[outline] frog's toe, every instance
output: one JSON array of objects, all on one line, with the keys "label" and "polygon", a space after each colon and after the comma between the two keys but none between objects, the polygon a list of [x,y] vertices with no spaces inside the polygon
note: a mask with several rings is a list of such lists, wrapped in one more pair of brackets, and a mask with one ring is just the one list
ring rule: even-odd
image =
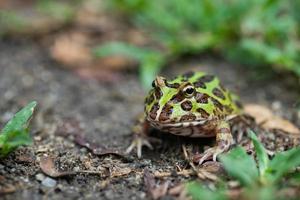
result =
[{"label": "frog's toe", "polygon": [[214,148],[210,148],[208,149],[203,153],[201,158],[198,163],[200,165],[206,161],[212,159],[214,161],[218,160],[217,159],[217,156],[225,151],[225,149],[223,149],[216,147],[212,147]]},{"label": "frog's toe", "polygon": [[129,154],[136,146],[137,152],[138,159],[139,158],[143,157],[142,156],[142,148],[143,146],[147,146],[148,148],[152,150],[153,148],[149,141],[146,138],[142,137],[138,137],[136,138],[135,138],[127,149],[126,152],[126,154]]},{"label": "frog's toe", "polygon": [[210,148],[208,149],[202,154],[201,158],[198,163],[200,165],[206,161],[210,159],[211,159],[212,155],[213,157],[214,152],[214,148]]}]

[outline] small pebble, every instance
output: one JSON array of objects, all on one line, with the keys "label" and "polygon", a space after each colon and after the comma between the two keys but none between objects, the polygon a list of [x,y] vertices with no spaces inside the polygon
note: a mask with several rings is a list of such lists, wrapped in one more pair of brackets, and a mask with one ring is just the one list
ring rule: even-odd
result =
[{"label": "small pebble", "polygon": [[37,179],[35,180],[42,181],[45,179],[45,175],[40,173],[38,174],[36,174],[35,178]]},{"label": "small pebble", "polygon": [[56,186],[57,181],[51,178],[47,177],[42,181],[42,185],[46,186],[47,187],[52,187]]},{"label": "small pebble", "polygon": [[80,168],[77,166],[72,169],[77,172],[80,171]]}]

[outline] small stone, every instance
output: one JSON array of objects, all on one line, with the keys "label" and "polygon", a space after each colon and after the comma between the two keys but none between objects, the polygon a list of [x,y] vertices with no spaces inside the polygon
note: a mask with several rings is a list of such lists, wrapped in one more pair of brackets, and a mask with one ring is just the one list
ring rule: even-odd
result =
[{"label": "small stone", "polygon": [[0,170],[3,169],[4,169],[4,165],[0,164]]},{"label": "small stone", "polygon": [[35,180],[42,181],[45,179],[45,175],[40,173],[38,174],[36,174],[35,178],[37,179]]},{"label": "small stone", "polygon": [[47,187],[52,187],[56,186],[57,181],[51,178],[47,177],[42,181],[42,185],[46,186]]},{"label": "small stone", "polygon": [[80,168],[77,166],[72,169],[77,172],[80,171]]}]

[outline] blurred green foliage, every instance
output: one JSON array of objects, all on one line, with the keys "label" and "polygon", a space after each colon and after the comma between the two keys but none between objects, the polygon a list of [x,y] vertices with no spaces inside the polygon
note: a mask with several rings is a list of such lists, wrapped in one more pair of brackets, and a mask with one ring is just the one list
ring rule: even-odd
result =
[{"label": "blurred green foliage", "polygon": [[35,6],[38,11],[42,13],[52,17],[59,20],[64,21],[69,21],[73,19],[74,13],[74,8],[72,5],[76,4],[74,5],[78,4],[79,1],[77,0],[73,2],[73,4],[67,3],[67,2],[51,0],[38,0]]},{"label": "blurred green foliage", "polygon": [[102,57],[110,55],[120,55],[128,57],[132,59],[134,59],[140,62],[140,74],[141,82],[145,85],[143,85],[145,88],[149,87],[149,83],[153,81],[153,77],[159,72],[160,66],[162,66],[163,65],[165,60],[163,56],[158,52],[154,50],[150,49],[145,49],[134,46],[126,43],[118,42],[112,42],[105,45],[103,45],[94,49],[94,55],[99,56],[97,57]]},{"label": "blurred green foliage", "polygon": [[299,36],[300,30],[300,1],[288,0],[284,1],[278,0],[253,0],[249,1],[231,0],[217,0],[213,1],[209,0],[153,0],[149,1],[139,0],[112,0],[107,4],[113,9],[126,15],[137,26],[146,32],[150,32],[157,41],[165,46],[167,50],[156,55],[164,58],[164,62],[156,63],[158,69],[162,67],[170,57],[176,57],[183,54],[200,53],[204,51],[212,51],[220,53],[230,60],[253,66],[271,65],[275,69],[291,71],[300,76],[300,40]]},{"label": "blurred green foliage", "polygon": [[31,138],[29,134],[28,127],[28,123],[33,114],[35,108],[37,104],[34,100],[26,106],[17,113],[14,116],[4,127],[1,131],[0,134],[0,157],[4,157],[5,156],[20,146],[24,145],[28,145],[32,143]]},{"label": "blurred green foliage", "polygon": [[[249,156],[242,147],[237,147],[233,149],[227,154],[221,155],[220,159],[228,175],[239,181],[243,188],[242,199],[254,199],[263,200],[282,199],[286,199],[286,197],[282,198],[276,191],[285,187],[293,185],[299,185],[300,183],[299,172],[292,172],[296,167],[300,165],[300,147],[294,148],[284,152],[276,153],[272,159],[269,159],[266,150],[252,131],[249,135],[253,143],[256,155],[255,160],[250,154]],[[226,195],[226,191],[223,184],[217,187],[216,191],[212,191],[205,187],[193,182],[188,184],[187,185],[187,189],[192,198],[197,200],[204,199],[208,200],[229,199]],[[289,175],[288,179],[285,178]]]},{"label": "blurred green foliage", "polygon": [[51,30],[66,24],[72,21],[74,17],[76,9],[81,2],[81,0],[66,0],[62,1],[56,0],[37,0],[35,1],[26,3],[21,6],[16,6],[9,9],[0,9],[0,36],[19,34],[28,34],[45,33],[48,29]]}]

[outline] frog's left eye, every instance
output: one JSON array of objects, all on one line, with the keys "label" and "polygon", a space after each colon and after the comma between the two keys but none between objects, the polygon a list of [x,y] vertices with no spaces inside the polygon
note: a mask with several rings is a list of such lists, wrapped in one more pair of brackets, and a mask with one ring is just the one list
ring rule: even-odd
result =
[{"label": "frog's left eye", "polygon": [[155,80],[153,80],[152,85],[153,88],[157,87],[156,86]]},{"label": "frog's left eye", "polygon": [[192,86],[188,86],[184,88],[183,91],[187,98],[188,97],[192,97],[195,91],[194,87]]}]

